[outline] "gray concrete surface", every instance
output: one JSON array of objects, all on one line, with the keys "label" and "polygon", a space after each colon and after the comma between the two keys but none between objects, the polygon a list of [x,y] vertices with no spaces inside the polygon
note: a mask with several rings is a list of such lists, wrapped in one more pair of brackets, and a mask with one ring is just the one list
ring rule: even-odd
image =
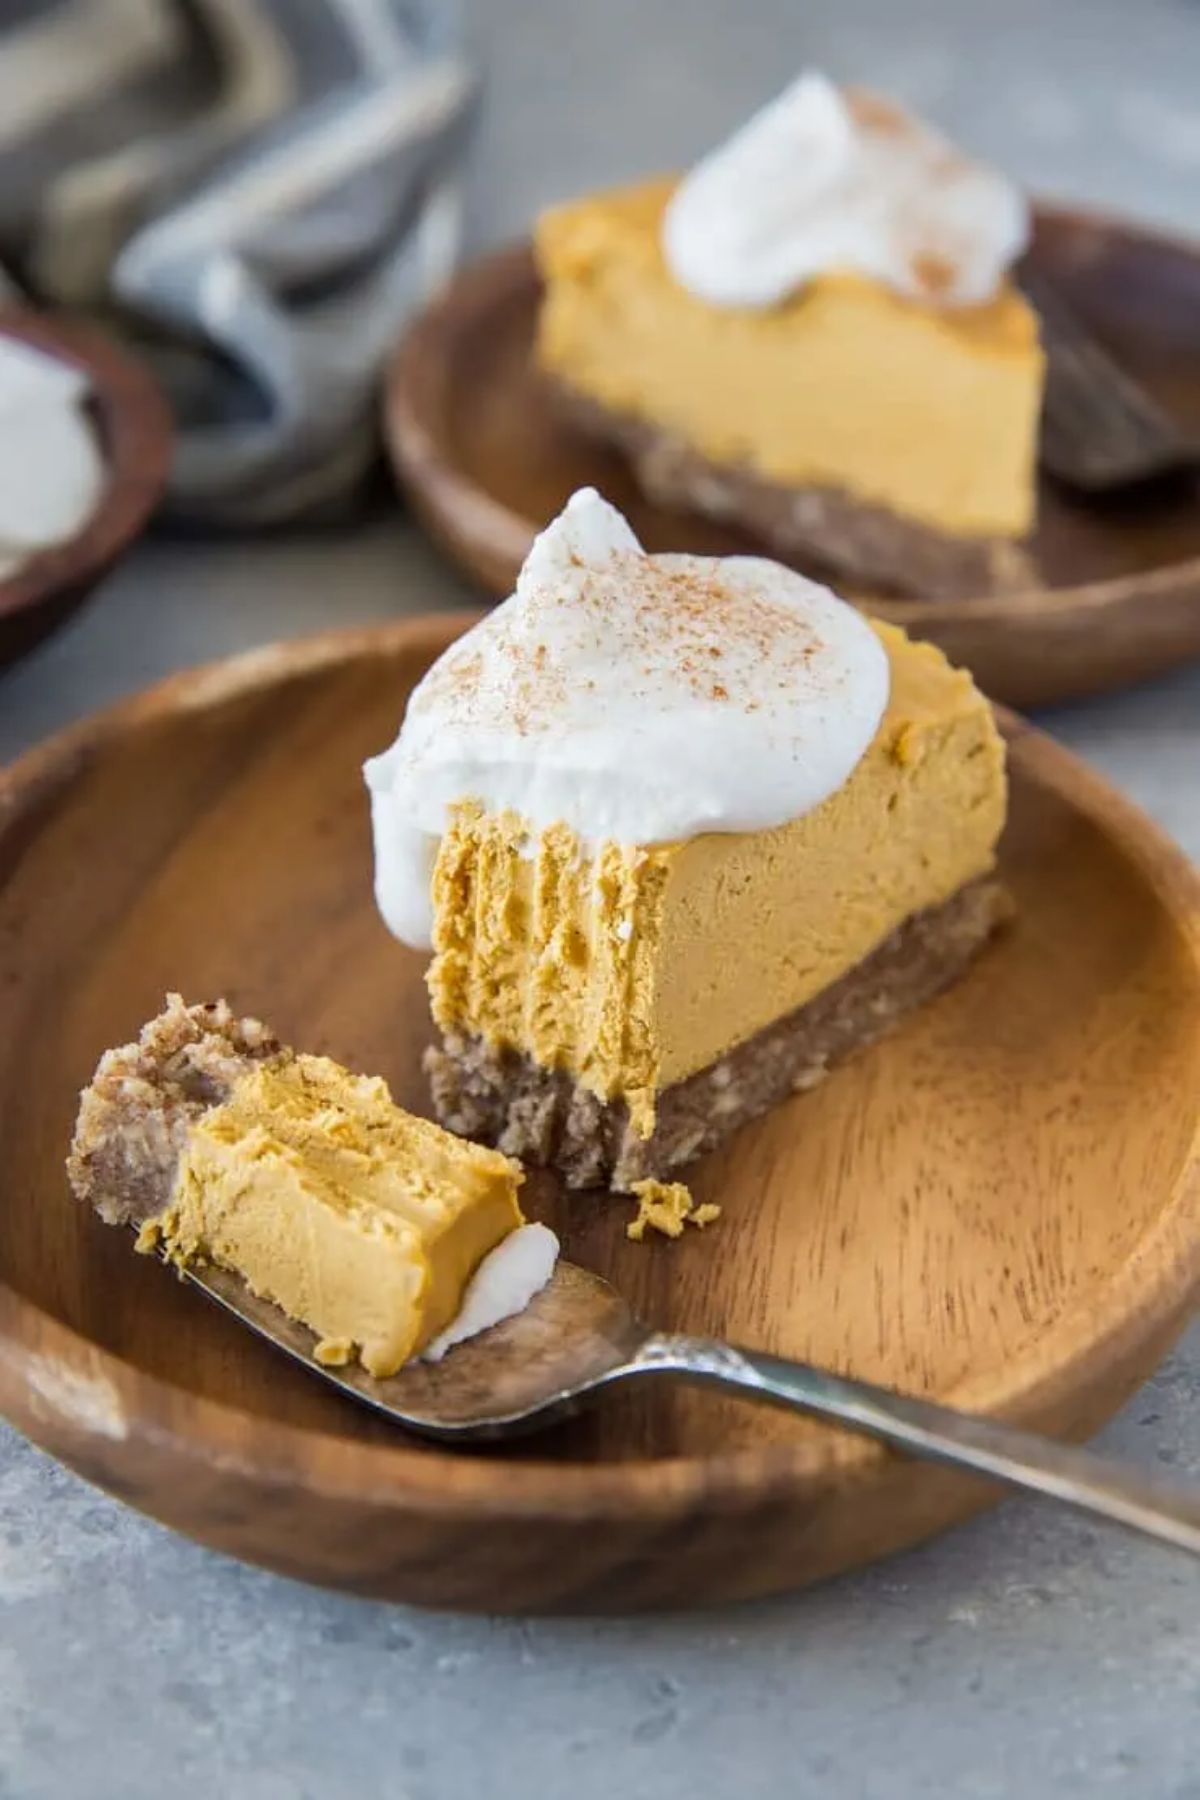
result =
[{"label": "gray concrete surface", "polygon": [[[695,1618],[530,1624],[430,1616],[327,1596],[216,1558],[120,1508],[0,1429],[0,1800],[458,1800],[475,1792],[583,1800],[766,1800],[799,1793],[852,1797],[1112,1795],[1200,1800],[1200,1579],[1193,1563],[1034,1504],[1016,1502],[920,1551],[802,1597]],[[1200,7],[1185,0],[934,0],[923,5],[651,0],[491,0],[479,28],[493,71],[472,203],[478,243],[511,234],[537,204],[601,179],[688,156],[808,57],[906,93],[1041,188],[1128,208],[1200,231]],[[460,601],[468,591],[403,520],[389,516],[347,536],[210,545],[149,542],[111,579],[93,609],[27,664],[0,680],[0,759],[78,714],[169,669],[268,639]],[[1132,694],[1057,711],[1043,722],[1102,768],[1200,858],[1200,668]],[[1200,1333],[1196,1332],[1105,1436],[1112,1450],[1200,1475]]]}]

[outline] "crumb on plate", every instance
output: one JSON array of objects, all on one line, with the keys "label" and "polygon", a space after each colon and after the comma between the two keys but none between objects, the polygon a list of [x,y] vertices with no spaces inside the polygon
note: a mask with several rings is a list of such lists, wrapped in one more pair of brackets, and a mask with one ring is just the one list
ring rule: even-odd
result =
[{"label": "crumb on plate", "polygon": [[702,1228],[719,1218],[721,1208],[712,1202],[697,1205],[687,1185],[679,1182],[664,1182],[650,1178],[632,1184],[631,1192],[638,1202],[638,1214],[626,1227],[626,1236],[633,1241],[643,1241],[648,1227],[670,1238],[679,1238],[688,1223]]}]

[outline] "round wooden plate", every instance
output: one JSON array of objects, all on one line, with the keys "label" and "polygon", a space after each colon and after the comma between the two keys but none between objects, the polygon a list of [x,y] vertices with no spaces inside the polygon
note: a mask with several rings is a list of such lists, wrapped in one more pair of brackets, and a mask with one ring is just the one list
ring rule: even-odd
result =
[{"label": "round wooden plate", "polygon": [[[492,593],[508,594],[532,538],[579,485],[593,484],[627,512],[647,547],[719,554],[762,549],[753,539],[712,522],[645,503],[621,457],[566,423],[532,364],[531,349],[540,289],[529,246],[521,243],[467,269],[412,328],[393,358],[386,387],[385,425],[394,467],[415,508],[448,552]],[[1100,506],[1074,501],[1044,482],[1033,552],[1045,581],[1029,592],[937,602],[869,599],[869,608],[940,644],[955,662],[971,668],[988,693],[1014,706],[1029,707],[1133,683],[1200,654],[1200,484],[1187,478],[1151,495],[1127,496]],[[1094,332],[1200,442],[1200,248],[1093,215],[1041,207],[1030,256]]]},{"label": "round wooden plate", "polygon": [[0,668],[28,651],[81,605],[104,574],[144,528],[163,491],[169,469],[172,431],[167,405],[150,373],[125,351],[91,327],[27,311],[0,309],[0,335],[17,338],[86,371],[91,387],[90,404],[94,425],[108,464],[108,481],[98,507],[74,538],[38,555],[0,582]]},{"label": "round wooden plate", "polygon": [[[428,1031],[421,961],[391,941],[375,914],[361,759],[390,741],[412,683],[464,622],[460,614],[268,650],[177,679],[47,744],[0,777],[0,1413],[91,1479],[203,1542],[296,1576],[376,1595],[457,1608],[594,1610],[689,1605],[785,1589],[910,1544],[983,1506],[991,1494],[965,1477],[889,1455],[859,1438],[696,1391],[642,1392],[507,1451],[465,1455],[425,1447],[357,1410],[182,1287],[71,1198],[62,1171],[78,1091],[103,1047],[126,1039],[172,987],[260,1012],[293,1042],[388,1076],[401,1103],[425,1106],[418,1059]],[[740,1339],[1063,1434],[1092,1432],[1149,1371],[1185,1318],[1200,1274],[1200,908],[1195,875],[1149,823],[1060,748],[1010,719],[1013,807],[1002,863],[1020,906],[1019,922],[957,989],[811,1094],[785,1105],[695,1170],[696,1192],[723,1205],[720,1224],[676,1243],[628,1244],[626,1202],[530,1182],[531,1210],[558,1225],[570,1256],[611,1276],[651,1321]]]}]

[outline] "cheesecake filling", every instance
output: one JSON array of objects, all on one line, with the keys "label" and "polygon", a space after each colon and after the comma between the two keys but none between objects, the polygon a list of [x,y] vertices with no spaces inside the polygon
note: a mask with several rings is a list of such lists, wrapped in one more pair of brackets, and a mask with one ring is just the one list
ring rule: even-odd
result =
[{"label": "cheesecake filling", "polygon": [[970,161],[935,130],[876,93],[841,89],[817,71],[806,72],[684,177],[665,210],[661,243],[670,272],[683,288],[704,302],[724,307],[769,308],[797,293],[818,276],[835,272],[860,274],[907,298],[942,307],[975,307],[993,298],[1029,238],[1029,208],[1019,189],[999,172]]},{"label": "cheesecake filling", "polygon": [[190,1128],[169,1202],[142,1240],[161,1241],[171,1257],[182,1263],[201,1256],[239,1273],[252,1290],[311,1327],[319,1336],[318,1361],[345,1362],[357,1351],[370,1374],[390,1375],[454,1320],[469,1280],[485,1255],[523,1221],[517,1198],[519,1170],[498,1153],[472,1156],[434,1125],[396,1109],[382,1080],[354,1076],[325,1058],[301,1055],[287,1062],[253,1068],[236,1082],[225,1102],[204,1112]]},{"label": "cheesecake filling", "polygon": [[659,1096],[841,979],[911,915],[942,904],[991,869],[1005,810],[1004,750],[988,708],[966,674],[951,670],[934,647],[911,644],[894,628],[876,625],[877,638],[892,664],[892,695],[875,737],[846,782],[814,809],[767,831],[707,834],[645,848],[608,845],[592,859],[564,825],[535,836],[530,855],[521,821],[464,803],[442,841],[434,875],[435,953],[427,977],[434,1019],[444,1037],[461,1033],[497,1048],[517,1049],[543,1068],[562,1069],[601,1100],[623,1099],[639,1136],[651,1135]]},{"label": "cheesecake filling", "polygon": [[189,1007],[172,994],[164,1012],[145,1026],[136,1042],[106,1052],[81,1100],[68,1171],[74,1191],[111,1224],[139,1227],[139,1249],[161,1248],[181,1267],[195,1261],[220,1265],[317,1334],[316,1359],[336,1365],[358,1356],[372,1376],[388,1376],[416,1354],[448,1346],[523,1307],[551,1273],[558,1242],[543,1227],[526,1227],[519,1203],[521,1166],[500,1153],[468,1143],[396,1106],[384,1081],[355,1075],[327,1058],[291,1052],[254,1019],[238,1019],[224,1002]]},{"label": "cheesecake filling", "polygon": [[628,454],[641,489],[656,503],[735,522],[791,560],[839,570],[871,591],[940,592],[959,598],[1020,584],[1006,555],[1035,523],[1037,434],[1044,376],[1037,318],[1011,274],[1029,236],[1029,207],[1020,189],[878,94],[846,89],[809,72],[683,177],[647,178],[551,207],[536,222],[533,245],[542,286],[534,356],[573,425]]},{"label": "cheesecake filling", "polygon": [[764,559],[646,555],[619,512],[585,489],[534,544],[512,598],[447,651],[414,692],[395,746],[367,765],[376,849],[376,893],[384,919],[402,940],[435,950],[428,978],[435,1021],[569,1071],[595,1095],[626,1100],[637,1129],[649,1135],[665,1066],[656,995],[667,893],[681,845],[767,832],[813,813],[845,787],[878,733],[890,690],[888,654],[871,626],[822,587]]},{"label": "cheesecake filling", "polygon": [[653,995],[669,861],[663,852],[606,841],[593,854],[563,822],[535,833],[514,813],[487,814],[474,800],[454,807],[437,856],[433,875],[434,955],[427,976],[433,1019],[444,1033],[465,1030],[497,1046],[518,1047],[544,1067],[567,1069],[599,1098],[622,1097],[645,1134],[652,1128],[661,1051],[653,1026]]},{"label": "cheesecake filling", "polygon": [[437,1117],[451,1129],[538,1166],[554,1166],[574,1189],[602,1186],[629,1193],[644,1179],[664,1180],[791,1095],[808,1093],[845,1060],[888,1034],[909,1015],[952,986],[1013,914],[1003,883],[986,875],[959,890],[948,902],[914,913],[865,958],[793,1012],[778,1018],[686,1079],[667,1085],[657,1097],[655,1127],[649,1139],[634,1132],[625,1105],[602,1102],[563,1072],[547,1070],[519,1053],[493,1049],[477,1038],[451,1032],[424,1058]]}]

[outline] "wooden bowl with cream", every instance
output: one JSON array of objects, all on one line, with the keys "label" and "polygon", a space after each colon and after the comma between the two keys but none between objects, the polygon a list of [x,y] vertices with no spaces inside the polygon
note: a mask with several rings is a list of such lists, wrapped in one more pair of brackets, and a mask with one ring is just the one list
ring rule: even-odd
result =
[{"label": "wooden bowl with cream", "polygon": [[[29,535],[19,544],[4,541],[4,520],[0,517],[0,667],[24,654],[69,616],[143,529],[163,491],[169,467],[172,428],[167,406],[153,378],[134,358],[93,327],[20,309],[0,309],[0,349],[23,346],[84,377],[76,404],[83,426],[94,435],[100,465],[89,487],[84,446],[75,437],[72,473],[77,495],[89,502],[76,519],[58,494],[44,521],[31,520]],[[5,428],[20,432],[27,488],[36,495],[38,475],[28,469],[28,456],[42,450],[48,470],[59,465],[50,448],[74,439],[63,435],[65,399],[47,391],[6,409],[0,392],[0,459]],[[47,426],[44,439],[35,421]]]}]

